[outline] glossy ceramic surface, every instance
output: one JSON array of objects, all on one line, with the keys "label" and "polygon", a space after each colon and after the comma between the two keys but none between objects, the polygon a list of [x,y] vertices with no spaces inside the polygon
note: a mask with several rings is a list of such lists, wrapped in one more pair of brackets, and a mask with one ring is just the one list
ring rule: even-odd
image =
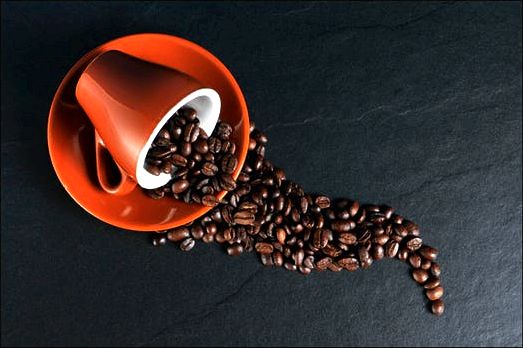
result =
[{"label": "glossy ceramic surface", "polygon": [[[248,147],[249,125],[248,111],[242,92],[232,75],[222,63],[210,53],[199,46],[181,38],[163,34],[137,34],[116,39],[100,46],[88,53],[77,62],[64,78],[56,93],[50,110],[48,126],[48,145],[53,166],[59,179],[71,197],[87,211],[101,220],[121,228],[138,231],[151,231],[171,228],[185,224],[206,213],[211,208],[196,204],[188,204],[168,198],[154,200],[145,195],[138,186],[127,194],[121,195],[110,194],[102,189],[97,178],[94,127],[75,97],[75,89],[80,76],[88,64],[103,52],[117,50],[147,61],[175,69],[193,77],[204,85],[217,91],[221,99],[221,107],[220,118],[233,126],[233,139],[237,143],[238,167],[233,176],[237,177],[246,157]],[[222,198],[226,192],[221,192],[217,197]]]}]

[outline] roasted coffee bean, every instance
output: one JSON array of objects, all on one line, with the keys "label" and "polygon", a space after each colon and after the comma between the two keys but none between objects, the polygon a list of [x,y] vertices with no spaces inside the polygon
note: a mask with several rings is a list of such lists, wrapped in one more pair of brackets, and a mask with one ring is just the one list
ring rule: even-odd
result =
[{"label": "roasted coffee bean", "polygon": [[210,243],[214,241],[214,235],[209,234],[205,234],[202,238],[202,241],[205,243]]},{"label": "roasted coffee bean", "polygon": [[144,166],[145,169],[150,173],[156,176],[161,175],[159,174],[163,171],[157,165],[153,165],[146,162]]},{"label": "roasted coffee bean", "polygon": [[415,237],[410,239],[409,239],[406,244],[407,248],[412,251],[415,251],[422,247],[422,239],[417,237]]},{"label": "roasted coffee bean", "polygon": [[221,164],[221,170],[225,173],[232,174],[235,170],[237,166],[238,162],[234,155],[230,154],[226,154],[222,159]]},{"label": "roasted coffee bean", "polygon": [[234,216],[233,220],[235,224],[240,225],[253,225],[253,224],[255,220],[255,214],[249,211],[245,210],[241,210],[241,211],[235,213]]},{"label": "roasted coffee bean", "polygon": [[442,300],[438,299],[436,300],[431,302],[431,307],[432,313],[438,316],[442,315],[444,311],[445,307],[444,303]]},{"label": "roasted coffee bean", "polygon": [[301,266],[303,262],[305,255],[303,249],[299,249],[294,253],[292,257],[294,261],[297,266]]},{"label": "roasted coffee bean", "polygon": [[410,264],[413,268],[420,268],[421,266],[421,258],[420,256],[416,254],[411,254],[408,259]]},{"label": "roasted coffee bean", "polygon": [[260,254],[260,259],[263,265],[268,266],[273,266],[272,254]]},{"label": "roasted coffee bean", "polygon": [[285,229],[281,228],[277,228],[276,232],[276,236],[279,243],[284,244],[285,244],[285,240],[287,236]]},{"label": "roasted coffee bean", "polygon": [[389,236],[384,233],[376,236],[372,239],[373,243],[375,243],[379,245],[385,245],[389,239]]},{"label": "roasted coffee bean", "polygon": [[444,292],[444,291],[443,287],[439,286],[438,287],[431,289],[427,289],[426,291],[426,295],[429,300],[434,301],[439,299],[443,296]]},{"label": "roasted coffee bean", "polygon": [[336,220],[331,222],[331,226],[332,230],[333,230],[340,233],[342,232],[346,232],[350,231],[352,226],[350,222],[345,220]]},{"label": "roasted coffee bean", "polygon": [[183,251],[189,251],[193,248],[195,244],[195,240],[191,238],[186,238],[186,239],[182,241],[180,245],[180,249]]},{"label": "roasted coffee bean", "polygon": [[413,276],[414,280],[420,284],[423,284],[429,277],[428,273],[424,270],[420,269],[415,269],[412,273],[412,278]]},{"label": "roasted coffee bean", "polygon": [[152,242],[153,246],[157,246],[156,247],[165,245],[167,240],[167,239],[164,233],[160,235],[156,234],[152,236]]},{"label": "roasted coffee bean", "polygon": [[369,252],[365,249],[364,248],[360,248],[358,252],[360,263],[362,268],[368,268],[370,267],[372,263],[372,259]]},{"label": "roasted coffee bean", "polygon": [[318,196],[317,198],[316,196],[314,203],[319,207],[322,209],[325,209],[330,207],[330,199],[326,196]]},{"label": "roasted coffee bean", "polygon": [[197,113],[195,109],[188,107],[183,107],[185,108],[181,108],[178,112],[179,116],[185,118],[187,121],[191,122],[197,119]]},{"label": "roasted coffee bean", "polygon": [[[207,154],[209,150],[209,147],[207,141],[203,139],[199,139],[194,143],[193,147],[195,150],[196,151],[201,154]],[[205,158],[208,160],[209,160],[209,158]]]},{"label": "roasted coffee bean", "polygon": [[175,154],[171,156],[171,160],[174,165],[179,167],[183,167],[187,166],[187,158],[183,157],[184,156],[177,154]]},{"label": "roasted coffee bean", "polygon": [[215,196],[213,195],[206,195],[202,197],[201,202],[203,205],[208,206],[216,206],[219,202]]},{"label": "roasted coffee bean", "polygon": [[222,143],[220,139],[212,137],[208,139],[208,147],[210,152],[214,154],[218,154],[221,150]]},{"label": "roasted coffee bean", "polygon": [[242,244],[237,243],[232,245],[227,248],[227,253],[232,256],[237,256],[244,252]]},{"label": "roasted coffee bean", "polygon": [[375,260],[380,260],[385,257],[385,252],[383,246],[379,245],[373,245],[371,249],[372,257]]},{"label": "roasted coffee bean", "polygon": [[399,244],[395,241],[388,241],[385,245],[385,255],[390,258],[394,258],[397,254],[399,249]]},{"label": "roasted coffee bean", "polygon": [[431,261],[433,261],[437,258],[438,252],[438,250],[432,247],[428,246],[425,245],[419,249],[419,253],[425,258]]},{"label": "roasted coffee bean", "polygon": [[284,265],[285,268],[290,271],[295,271],[297,270],[297,266],[289,262],[285,262]]},{"label": "roasted coffee bean", "polygon": [[227,191],[231,191],[235,189],[236,188],[236,184],[234,180],[231,175],[225,173],[220,176],[219,184],[221,188]]},{"label": "roasted coffee bean", "polygon": [[180,227],[172,230],[167,233],[167,237],[170,241],[174,242],[178,242],[190,236],[190,232],[188,228],[186,227]]},{"label": "roasted coffee bean", "polygon": [[[186,142],[182,143],[182,144],[180,148],[180,154],[185,157],[187,158],[192,152],[192,147],[190,143]],[[190,167],[190,165],[187,165],[187,167]]]},{"label": "roasted coffee bean", "polygon": [[427,289],[433,289],[439,286],[440,284],[440,279],[435,277],[431,277],[433,278],[429,278],[424,285],[424,288]]},{"label": "roasted coffee bean", "polygon": [[186,126],[183,136],[184,134],[184,141],[187,143],[194,143],[198,138],[199,133],[200,131],[200,127],[194,123],[191,123]]},{"label": "roasted coffee bean", "polygon": [[325,270],[331,263],[332,265],[332,259],[329,257],[324,257],[316,262],[316,268],[320,270]]},{"label": "roasted coffee bean", "polygon": [[340,272],[343,268],[335,262],[334,262],[330,264],[326,267],[330,270],[334,272]]},{"label": "roasted coffee bean", "polygon": [[432,264],[432,262],[430,260],[422,258],[421,269],[427,270],[427,271],[431,268]]},{"label": "roasted coffee bean", "polygon": [[337,261],[338,265],[351,272],[356,271],[359,267],[359,262],[356,258],[348,257],[340,259]]},{"label": "roasted coffee bean", "polygon": [[394,231],[395,233],[403,238],[407,236],[408,234],[408,232],[406,228],[402,225],[397,225],[394,227]]},{"label": "roasted coffee bean", "polygon": [[432,263],[430,267],[430,271],[432,275],[434,275],[436,277],[440,277],[441,271],[440,265],[437,263]]},{"label": "roasted coffee bean", "polygon": [[403,261],[407,261],[407,260],[409,256],[409,250],[405,247],[401,247],[398,251],[397,256],[399,260]]},{"label": "roasted coffee bean", "polygon": [[279,251],[274,251],[273,255],[272,256],[274,265],[278,267],[280,267],[282,266],[284,261],[283,254]]},{"label": "roasted coffee bean", "polygon": [[188,180],[185,180],[183,179],[181,180],[176,181],[171,185],[171,189],[173,193],[180,193],[185,191],[189,186],[190,185]]},{"label": "roasted coffee bean", "polygon": [[269,254],[273,252],[273,245],[269,243],[261,242],[259,242],[255,244],[255,248],[258,253],[263,254]]},{"label": "roasted coffee bean", "polygon": [[218,170],[219,170],[217,166],[212,163],[208,162],[205,162],[202,166],[202,174],[206,175],[207,176],[213,176],[217,174]]},{"label": "roasted coffee bean", "polygon": [[334,258],[339,256],[342,252],[342,250],[334,245],[330,244],[327,244],[326,246],[322,248],[322,252],[327,255]]},{"label": "roasted coffee bean", "polygon": [[342,233],[338,235],[338,240],[342,243],[347,245],[351,245],[356,244],[357,240],[357,238],[353,233],[347,232],[346,233]]},{"label": "roasted coffee bean", "polygon": [[407,230],[409,235],[419,236],[419,229],[418,225],[413,222],[409,220],[404,220],[402,224],[406,229]]}]

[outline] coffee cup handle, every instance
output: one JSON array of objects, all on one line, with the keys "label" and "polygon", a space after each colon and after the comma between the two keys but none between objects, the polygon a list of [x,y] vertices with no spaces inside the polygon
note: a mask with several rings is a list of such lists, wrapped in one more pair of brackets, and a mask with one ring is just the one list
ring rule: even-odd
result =
[{"label": "coffee cup handle", "polygon": [[[136,187],[136,183],[114,160],[105,146],[103,141],[95,129],[95,145],[96,167],[98,181],[102,189],[108,193],[116,195],[124,195],[129,193]],[[115,168],[109,168],[109,166],[113,166]]]}]

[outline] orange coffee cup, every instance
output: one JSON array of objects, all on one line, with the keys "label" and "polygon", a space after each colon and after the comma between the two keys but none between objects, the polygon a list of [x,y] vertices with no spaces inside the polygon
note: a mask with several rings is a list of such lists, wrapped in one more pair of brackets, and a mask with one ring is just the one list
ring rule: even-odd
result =
[{"label": "orange coffee cup", "polygon": [[[131,192],[137,185],[147,189],[153,189],[164,185],[171,179],[171,175],[163,173],[156,176],[144,169],[145,157],[155,137],[168,120],[183,106],[193,107],[197,112],[201,127],[207,134],[211,134],[218,120],[221,103],[218,93],[214,90],[206,87],[193,77],[171,68],[145,61],[115,50],[102,53],[90,63],[79,78],[75,92],[78,101],[94,126],[95,136],[97,174],[100,185],[106,192],[117,195],[121,195]],[[111,155],[119,171],[120,178],[115,179],[103,156],[106,151]]]}]

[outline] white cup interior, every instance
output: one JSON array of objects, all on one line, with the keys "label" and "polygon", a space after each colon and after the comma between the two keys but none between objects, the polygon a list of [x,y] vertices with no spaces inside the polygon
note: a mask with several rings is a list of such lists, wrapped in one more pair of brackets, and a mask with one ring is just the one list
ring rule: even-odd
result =
[{"label": "white cup interior", "polygon": [[156,176],[148,172],[144,167],[146,155],[158,133],[172,116],[181,108],[186,106],[195,109],[200,123],[200,127],[210,136],[218,121],[221,105],[221,101],[219,95],[215,90],[208,88],[204,88],[195,91],[189,94],[170,109],[162,118],[155,128],[145,145],[140,152],[137,163],[136,172],[136,177],[138,185],[146,189],[154,189],[162,186],[168,183],[171,179],[171,175],[164,173]]}]

